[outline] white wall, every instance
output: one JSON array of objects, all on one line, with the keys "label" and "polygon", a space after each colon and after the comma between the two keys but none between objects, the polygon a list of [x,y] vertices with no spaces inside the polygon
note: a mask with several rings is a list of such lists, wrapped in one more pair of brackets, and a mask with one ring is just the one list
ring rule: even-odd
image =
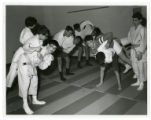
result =
[{"label": "white wall", "polygon": [[72,14],[66,13],[69,11],[83,9],[93,8],[99,6],[94,6],[88,7],[90,6],[85,7],[81,6],[63,6],[59,7],[55,6],[57,7],[49,8],[50,7],[45,8],[45,16],[47,16],[45,20],[46,23],[50,22],[50,20],[52,16],[50,16],[50,11],[54,12],[53,13],[53,23],[55,27],[53,28],[51,28],[53,33],[54,33],[62,29],[67,25],[72,25],[77,22],[80,22],[84,20],[89,20],[97,26],[99,26],[103,32],[113,31],[115,35],[115,36],[120,37],[127,35],[127,32],[131,24],[132,8],[134,7],[121,7],[113,6],[108,8],[100,9],[96,10],[79,12],[75,13],[70,13]]},{"label": "white wall", "polygon": [[43,7],[35,7],[29,6],[31,7],[23,6],[7,6],[6,9],[6,63],[10,63],[14,53],[16,50],[21,44],[19,42],[19,36],[21,31],[24,27],[24,21],[27,16],[33,16],[37,18],[37,19],[40,23],[44,23],[43,20],[44,13],[43,11]]}]

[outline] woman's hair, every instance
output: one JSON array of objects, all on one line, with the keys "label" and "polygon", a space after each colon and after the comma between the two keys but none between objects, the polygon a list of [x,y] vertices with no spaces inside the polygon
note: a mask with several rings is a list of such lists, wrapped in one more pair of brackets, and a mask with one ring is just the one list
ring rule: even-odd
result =
[{"label": "woman's hair", "polygon": [[37,24],[37,22],[36,18],[30,16],[26,18],[25,21],[25,26],[27,27],[32,26]]},{"label": "woman's hair", "polygon": [[105,61],[104,63],[105,59],[105,54],[102,52],[98,52],[96,55],[96,61],[99,65],[103,66],[101,65],[105,65]]}]

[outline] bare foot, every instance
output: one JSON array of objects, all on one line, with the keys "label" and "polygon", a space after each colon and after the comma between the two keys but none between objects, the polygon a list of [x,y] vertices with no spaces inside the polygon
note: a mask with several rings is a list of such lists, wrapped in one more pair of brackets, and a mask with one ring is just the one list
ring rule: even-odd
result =
[{"label": "bare foot", "polygon": [[104,82],[100,82],[100,83],[96,85],[96,87],[100,87],[103,83]]},{"label": "bare foot", "polygon": [[26,114],[30,115],[34,113],[29,107],[29,106],[24,104],[23,107],[24,110]]},{"label": "bare foot", "polygon": [[118,87],[118,90],[121,91],[123,89],[120,87]]},{"label": "bare foot", "polygon": [[44,101],[35,100],[37,101],[33,101],[32,103],[38,105],[42,105],[46,104],[46,102]]}]

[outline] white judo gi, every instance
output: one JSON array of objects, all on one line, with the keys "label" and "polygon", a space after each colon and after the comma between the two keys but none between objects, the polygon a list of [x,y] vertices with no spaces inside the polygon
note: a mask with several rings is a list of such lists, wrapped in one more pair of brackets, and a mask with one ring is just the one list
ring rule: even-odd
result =
[{"label": "white judo gi", "polygon": [[[21,47],[17,49],[12,59],[11,65],[6,79],[6,85],[7,87],[11,87],[14,80],[17,74],[17,69],[18,69],[17,65],[18,67],[17,63],[19,59],[20,55],[24,53],[24,51],[22,47]],[[19,41],[24,45],[26,41],[30,39],[32,36],[33,38],[33,34],[31,30],[27,27],[25,27],[21,32]]]},{"label": "white judo gi", "polygon": [[[131,49],[131,57],[133,70],[140,82],[143,82],[147,80],[147,35],[146,28],[141,25],[139,25],[136,30],[134,26],[133,25],[130,29],[128,35],[128,40],[132,43],[130,44],[137,45],[138,47]],[[140,60],[138,60],[136,56],[138,52],[144,53],[143,54],[142,59]]]},{"label": "white judo gi", "polygon": [[42,48],[41,52],[25,53],[21,55],[19,60],[18,63],[18,75],[19,91],[19,96],[24,98],[26,99],[28,94],[29,95],[37,96],[38,80],[37,71],[36,67],[39,66],[39,68],[43,70],[47,68],[51,65],[51,61],[53,60],[53,56],[52,55],[47,53],[48,52],[46,48],[47,47],[42,47]]},{"label": "white judo gi", "polygon": [[[24,38],[23,36],[24,40],[23,39],[24,43],[23,47],[19,47],[15,53],[13,57],[9,72],[8,73],[6,80],[6,85],[7,87],[11,87],[15,78],[17,74],[18,64],[18,60],[19,60],[21,55],[25,52],[32,52],[34,51],[29,48],[34,47],[39,47],[43,44],[41,43],[43,42],[38,39],[38,35],[34,36],[28,36],[26,39],[26,43],[25,40],[25,36]],[[29,37],[31,38],[28,38]]]}]

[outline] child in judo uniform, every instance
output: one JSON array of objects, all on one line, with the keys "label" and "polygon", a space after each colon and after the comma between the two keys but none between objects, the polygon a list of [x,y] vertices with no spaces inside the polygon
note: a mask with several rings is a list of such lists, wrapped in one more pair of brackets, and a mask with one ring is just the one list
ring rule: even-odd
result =
[{"label": "child in judo uniform", "polygon": [[[9,72],[7,76],[7,80],[6,85],[9,89],[11,87],[15,78],[17,74],[17,67],[18,69],[17,65],[17,61],[19,60],[20,55],[24,53],[24,51],[23,47],[19,47],[15,53],[12,59],[12,61]],[[19,42],[20,40],[20,44],[21,42],[23,46],[27,40],[28,41],[32,36],[33,38],[34,34],[32,33],[32,29],[34,29],[37,23],[37,20],[33,17],[27,17],[25,20],[25,27],[21,32]]]},{"label": "child in judo uniform", "polygon": [[43,105],[47,103],[44,101],[39,101],[37,98],[38,80],[37,72],[36,68],[37,66],[41,69],[43,70],[47,68],[51,65],[51,61],[55,60],[54,59],[52,55],[51,55],[56,49],[58,45],[59,44],[55,41],[53,39],[50,43],[44,46],[42,46],[40,51],[32,52],[26,52],[20,56],[20,58],[18,62],[18,74],[19,92],[19,96],[23,98],[23,108],[26,114],[32,114],[34,113],[30,108],[28,104],[27,97],[28,95],[32,95],[32,104]]},{"label": "child in judo uniform", "polygon": [[147,79],[147,33],[146,29],[141,23],[143,18],[141,14],[142,13],[136,12],[138,13],[134,13],[132,17],[133,19],[133,25],[130,29],[128,35],[128,39],[131,43],[132,44],[131,55],[132,64],[133,70],[135,74],[137,79],[136,83],[134,83],[130,86],[138,86],[137,90],[139,90],[137,91],[143,90],[144,86],[144,81],[148,80]]}]

